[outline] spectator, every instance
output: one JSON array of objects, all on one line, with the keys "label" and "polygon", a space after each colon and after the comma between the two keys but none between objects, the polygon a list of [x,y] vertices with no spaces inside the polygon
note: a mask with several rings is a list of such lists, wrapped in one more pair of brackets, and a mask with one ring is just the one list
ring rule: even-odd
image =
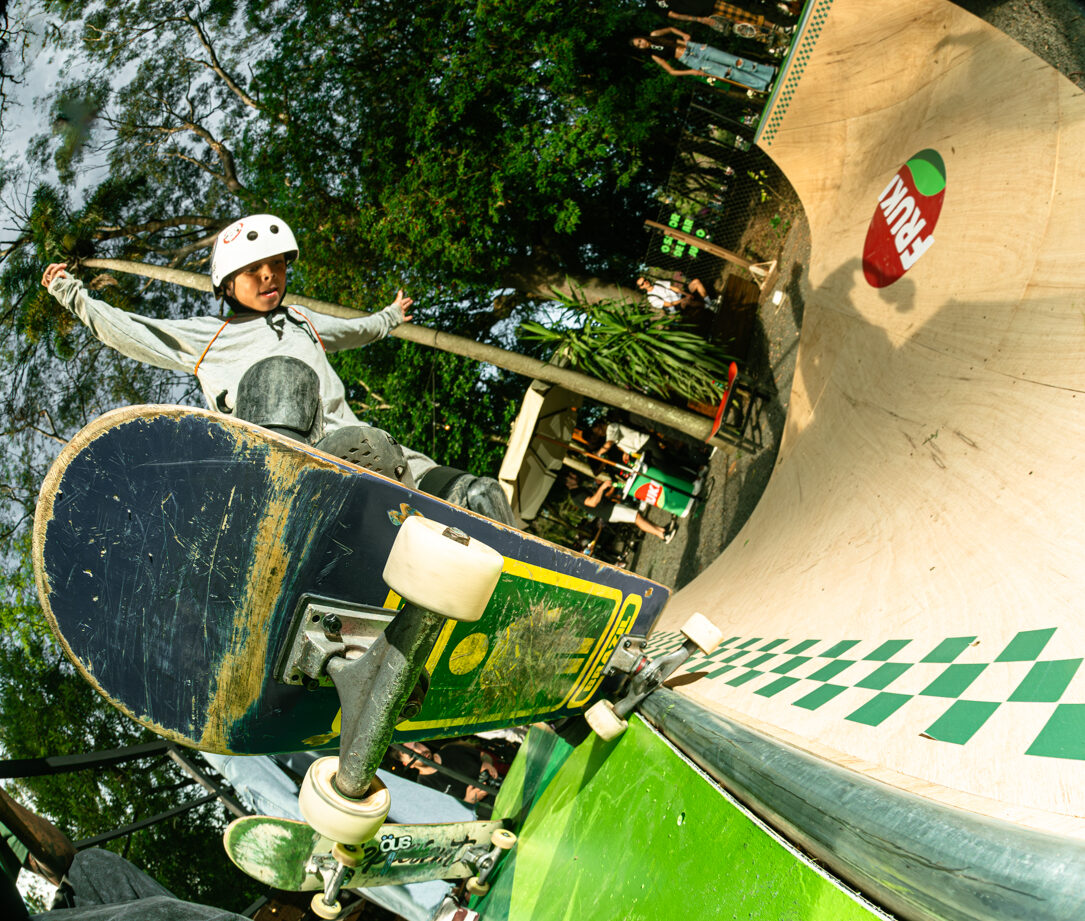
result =
[{"label": "spectator", "polygon": [[641,275],[636,281],[636,286],[645,293],[649,305],[656,309],[669,313],[692,308],[711,307],[713,303],[703,283],[698,279],[691,279],[687,289],[673,283],[661,281],[653,282]]},{"label": "spectator", "polygon": [[633,524],[640,530],[669,543],[676,532],[676,523],[672,521],[666,528],[656,525],[643,516],[637,509],[615,501],[612,495],[606,495],[612,487],[612,482],[609,477],[605,477],[594,492],[580,486],[579,477],[575,472],[569,471],[566,476],[565,484],[569,490],[570,498],[589,515],[608,523],[626,523]]},{"label": "spectator", "polygon": [[[497,778],[498,771],[492,757],[487,753],[463,741],[444,743],[439,749],[426,743],[408,741],[403,747],[466,777]],[[487,790],[442,772],[436,767],[401,752],[396,752],[407,773],[413,773],[415,782],[455,797],[470,805],[477,804],[489,794]]]},{"label": "spectator", "polygon": [[[751,92],[768,93],[777,72],[774,66],[741,58],[710,45],[691,41],[690,35],[672,27],[654,31],[647,37],[635,37],[630,40],[630,45],[640,51],[651,54],[653,61],[673,76],[694,76],[707,78],[711,81],[717,79],[742,87]],[[667,57],[685,65],[685,69],[676,68]]]}]

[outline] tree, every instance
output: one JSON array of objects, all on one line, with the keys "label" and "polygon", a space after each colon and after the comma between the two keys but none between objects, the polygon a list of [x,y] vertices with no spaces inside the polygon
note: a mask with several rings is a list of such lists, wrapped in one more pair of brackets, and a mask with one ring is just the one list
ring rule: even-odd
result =
[{"label": "tree", "polygon": [[[535,301],[577,281],[590,296],[613,295],[629,278],[643,245],[639,220],[671,156],[676,82],[628,54],[624,37],[658,21],[638,0],[614,0],[589,6],[570,0],[336,3],[325,0],[208,0],[183,8],[165,0],[38,0],[49,19],[46,50],[79,52],[49,97],[51,120],[31,146],[29,164],[6,164],[4,205],[17,232],[0,249],[0,329],[6,359],[19,368],[4,397],[12,432],[38,442],[14,467],[39,464],[49,441],[66,437],[87,416],[109,405],[171,393],[191,399],[192,383],[140,369],[99,349],[36,284],[45,262],[106,255],[205,272],[213,232],[243,212],[278,212],[294,226],[303,245],[291,288],[336,303],[377,307],[405,285],[421,307],[421,322],[484,343],[493,343],[495,321],[531,315]],[[207,311],[207,301],[116,277],[102,296],[156,317]],[[451,463],[465,456],[455,444],[488,444],[506,433],[506,415],[473,398],[455,408],[467,434],[451,436]],[[350,359],[352,392],[398,393],[362,356]],[[92,162],[105,165],[105,177],[72,199],[70,188]],[[395,431],[406,444],[433,442],[421,410],[412,417],[424,428]],[[496,384],[489,371],[474,368],[472,395]],[[49,185],[36,177],[53,169],[61,184]],[[545,357],[540,347],[520,342],[530,355]]]},{"label": "tree", "polygon": [[18,72],[19,67],[25,60],[25,55],[29,39],[29,32],[24,28],[11,29],[11,17],[7,8],[7,2],[0,6],[0,14],[3,24],[0,28],[0,140],[5,132],[4,115],[9,107],[10,97],[14,88],[22,82]]},{"label": "tree", "polygon": [[91,65],[53,94],[53,128],[39,137],[33,151],[67,182],[89,157],[107,157],[110,194],[89,211],[79,244],[105,256],[138,251],[191,267],[206,257],[207,233],[242,211],[272,209],[296,225],[306,245],[307,288],[318,296],[350,301],[401,278],[429,295],[449,288],[457,297],[490,297],[495,290],[514,289],[524,297],[544,297],[571,278],[587,291],[626,280],[643,249],[638,221],[671,157],[677,84],[630,56],[623,40],[640,26],[658,24],[638,1],[617,0],[590,6],[568,0],[461,2],[378,0],[360,5],[308,2],[206,0],[190,13],[165,0],[43,0],[42,6],[64,22],[48,39],[59,49],[78,44]]},{"label": "tree", "polygon": [[[452,3],[369,2],[345,18],[326,5],[308,8],[303,18],[276,4],[264,4],[269,27],[291,50],[312,47],[314,34],[322,37],[319,52],[278,55],[255,68],[265,100],[273,100],[286,122],[258,118],[248,124],[242,144],[246,160],[258,166],[252,188],[270,202],[310,198],[311,227],[330,222],[354,263],[387,268],[459,290],[514,289],[527,296],[548,298],[550,285],[564,286],[566,275],[587,288],[600,276],[623,282],[643,250],[638,218],[673,154],[672,127],[677,88],[647,71],[625,51],[624,38],[645,20],[642,4],[619,0],[593,5],[555,0],[531,0]],[[303,153],[294,147],[299,136],[306,140]],[[271,168],[289,160],[289,170]]]},{"label": "tree", "polygon": [[[718,403],[721,391],[719,383],[727,377],[727,358],[721,350],[708,342],[676,314],[666,314],[643,303],[598,301],[587,302],[575,297],[560,299],[568,322],[554,328],[535,323],[525,323],[522,328],[524,337],[556,345],[556,355],[572,367],[608,381],[662,397],[676,396]],[[698,435],[708,425],[692,425],[689,434]],[[637,409],[644,416],[643,407]],[[661,418],[655,421],[670,422]]]}]

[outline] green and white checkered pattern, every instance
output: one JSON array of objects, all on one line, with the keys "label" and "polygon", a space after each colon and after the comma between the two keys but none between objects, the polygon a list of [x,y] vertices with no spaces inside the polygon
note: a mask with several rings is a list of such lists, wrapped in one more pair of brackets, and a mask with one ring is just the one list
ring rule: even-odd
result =
[{"label": "green and white checkered pattern", "polygon": [[[1025,753],[1034,756],[1085,760],[1085,702],[1068,702],[1063,698],[1081,666],[1083,658],[1056,658],[1046,651],[1057,628],[1021,631],[994,656],[978,662],[976,652],[987,646],[976,636],[948,637],[930,648],[904,638],[875,642],[859,640],[781,639],[735,636],[724,641],[709,657],[696,652],[684,667],[687,672],[704,672],[707,679],[724,679],[725,684],[764,697],[776,697],[804,710],[815,711],[845,692],[860,692],[863,702],[847,711],[844,719],[875,728],[918,697],[946,700],[946,708],[932,724],[916,726],[918,733],[935,740],[964,746],[998,710],[1003,717],[1037,720],[1037,731]],[[680,633],[653,634],[648,645],[648,655],[657,656],[678,647],[684,639]]]},{"label": "green and white checkered pattern", "polygon": [[807,4],[797,28],[797,36],[788,56],[785,70],[766,106],[769,117],[762,120],[754,141],[763,146],[772,142],[790,106],[798,84],[812,56],[815,46],[831,10],[832,0],[818,0]]}]

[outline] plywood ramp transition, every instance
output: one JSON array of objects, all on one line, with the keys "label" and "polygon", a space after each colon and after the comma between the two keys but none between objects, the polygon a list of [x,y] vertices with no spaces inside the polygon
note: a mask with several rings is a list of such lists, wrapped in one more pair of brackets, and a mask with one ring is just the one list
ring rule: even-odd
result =
[{"label": "plywood ramp transition", "polygon": [[[752,518],[719,559],[672,600],[659,627],[659,648],[693,611],[702,611],[725,632],[723,649],[688,665],[698,676],[679,692],[720,714],[793,746],[929,799],[1069,837],[1085,838],[1085,558],[1085,97],[1071,82],[1002,34],[948,2],[917,0],[901,4],[839,0],[813,4],[795,55],[762,125],[760,143],[792,180],[809,218],[812,244],[799,356],[777,468]],[[888,285],[901,268],[899,243],[912,267]]]}]

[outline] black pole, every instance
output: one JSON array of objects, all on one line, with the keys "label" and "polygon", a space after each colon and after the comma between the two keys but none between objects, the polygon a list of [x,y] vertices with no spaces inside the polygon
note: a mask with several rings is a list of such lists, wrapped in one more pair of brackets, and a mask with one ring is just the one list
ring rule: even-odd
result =
[{"label": "black pole", "polygon": [[501,788],[479,778],[472,778],[403,746],[398,744],[394,744],[388,747],[402,754],[436,769],[440,773],[459,781],[478,788],[495,795]]},{"label": "black pole", "polygon": [[176,746],[170,746],[169,756],[192,778],[210,793],[215,794],[235,817],[243,817],[251,813],[245,808],[226,786],[217,783],[186,754]]},{"label": "black pole", "polygon": [[28,777],[53,775],[100,767],[167,753],[169,749],[169,742],[162,741],[142,744],[114,750],[65,756],[52,756],[40,758],[0,760],[0,778],[13,779]]},{"label": "black pole", "polygon": [[74,846],[78,850],[89,848],[114,839],[128,835],[136,831],[152,826],[157,823],[184,813],[200,806],[218,799],[217,794],[209,794],[205,796],[165,812],[157,814],[113,831],[74,842]]}]

